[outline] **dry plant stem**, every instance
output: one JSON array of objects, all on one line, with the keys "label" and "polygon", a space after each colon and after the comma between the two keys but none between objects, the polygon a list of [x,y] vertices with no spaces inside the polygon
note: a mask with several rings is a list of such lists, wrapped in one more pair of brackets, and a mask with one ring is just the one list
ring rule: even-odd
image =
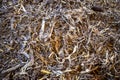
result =
[{"label": "dry plant stem", "polygon": [[8,73],[17,69],[23,66],[25,64],[19,64],[15,66],[6,70],[3,70],[1,73],[3,74]]},{"label": "dry plant stem", "polygon": [[[18,80],[24,77],[26,78],[26,74],[31,80],[58,80],[56,79],[63,80],[120,80],[120,66],[119,68],[120,62],[119,58],[120,56],[120,47],[119,49],[120,43],[120,31],[119,27],[120,21],[120,8],[119,4],[120,4],[119,0],[59,0],[2,0],[3,6],[0,5],[0,54],[2,53],[3,57],[0,56],[0,70],[2,74],[6,74],[8,75],[2,78],[8,79],[10,77],[19,79],[15,79]],[[27,61],[9,68],[12,64],[16,64],[16,61]],[[23,56],[19,57],[20,55],[16,57],[17,53],[21,53]],[[14,59],[12,62],[9,57],[15,57],[15,61]],[[1,76],[0,74],[0,80]],[[9,61],[10,60],[10,64]]]},{"label": "dry plant stem", "polygon": [[40,30],[39,36],[40,40],[44,37],[43,36],[45,28],[45,19],[42,19],[42,23],[41,26],[42,26]]},{"label": "dry plant stem", "polygon": [[[34,56],[33,56],[33,53],[30,54],[29,56],[30,56],[30,61],[25,64],[21,69],[21,71],[20,74],[26,74],[26,71],[28,67],[32,66],[34,64]],[[32,52],[32,51],[31,51]]]}]

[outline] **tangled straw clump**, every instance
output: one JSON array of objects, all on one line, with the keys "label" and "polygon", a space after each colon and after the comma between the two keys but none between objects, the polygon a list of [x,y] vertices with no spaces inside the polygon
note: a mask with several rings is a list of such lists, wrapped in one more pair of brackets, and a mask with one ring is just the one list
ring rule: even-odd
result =
[{"label": "tangled straw clump", "polygon": [[19,79],[30,80],[28,79],[35,80],[54,80],[58,79],[63,80],[110,80],[120,79],[119,75],[120,75],[119,69],[120,63],[120,28],[120,7],[117,5],[120,5],[119,0],[88,0],[28,0],[30,1],[24,0],[9,0],[7,1],[1,0],[0,5],[1,5],[0,10],[0,56],[0,71],[2,75],[0,75],[0,79],[13,79],[17,80]]}]

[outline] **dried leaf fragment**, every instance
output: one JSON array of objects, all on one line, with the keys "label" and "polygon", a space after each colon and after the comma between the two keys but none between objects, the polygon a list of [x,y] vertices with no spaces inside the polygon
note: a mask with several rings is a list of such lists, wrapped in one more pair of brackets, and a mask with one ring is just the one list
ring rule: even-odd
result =
[{"label": "dried leaf fragment", "polygon": [[51,72],[47,70],[42,69],[41,72],[45,74],[51,74]]}]

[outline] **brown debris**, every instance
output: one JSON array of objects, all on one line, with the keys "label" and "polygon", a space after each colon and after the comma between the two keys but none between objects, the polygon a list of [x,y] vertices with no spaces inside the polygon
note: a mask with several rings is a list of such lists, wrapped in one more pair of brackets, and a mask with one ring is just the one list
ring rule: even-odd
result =
[{"label": "brown debris", "polygon": [[120,78],[120,47],[120,4],[119,0],[0,0],[0,80],[40,80],[59,80],[57,79],[64,80],[119,80]]},{"label": "brown debris", "polygon": [[93,6],[90,8],[94,11],[101,12],[103,12],[103,9],[101,7]]}]

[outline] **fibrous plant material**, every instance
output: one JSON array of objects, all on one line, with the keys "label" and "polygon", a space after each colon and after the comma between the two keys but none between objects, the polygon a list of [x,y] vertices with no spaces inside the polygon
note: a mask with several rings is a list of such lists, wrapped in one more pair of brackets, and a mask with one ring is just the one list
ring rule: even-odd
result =
[{"label": "fibrous plant material", "polygon": [[9,80],[9,79],[22,80],[58,80],[56,79],[65,80],[113,80],[120,79],[120,71],[119,73],[120,67],[120,36],[120,1],[118,0],[60,0],[1,0],[0,3],[0,75],[0,79],[4,79]]}]

